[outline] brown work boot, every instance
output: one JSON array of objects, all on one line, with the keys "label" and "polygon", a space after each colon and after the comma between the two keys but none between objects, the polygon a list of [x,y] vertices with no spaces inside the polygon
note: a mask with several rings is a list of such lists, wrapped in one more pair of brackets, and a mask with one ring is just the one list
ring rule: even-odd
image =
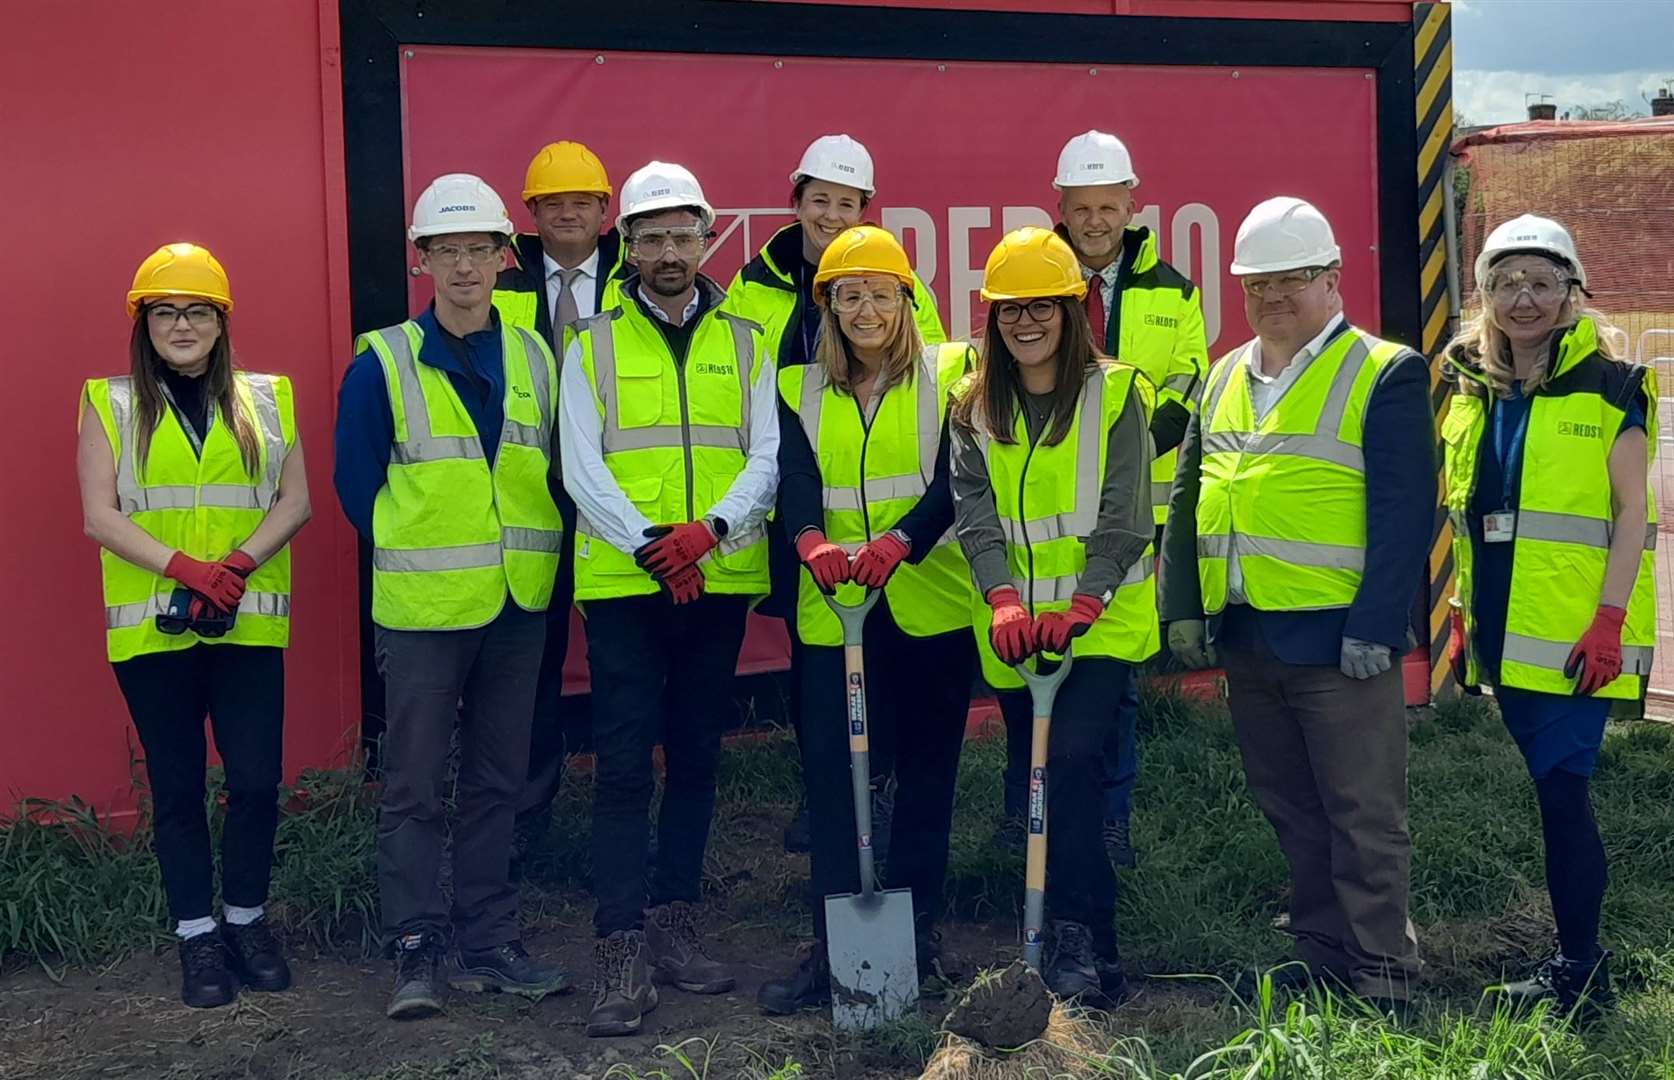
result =
[{"label": "brown work boot", "polygon": [[726,967],[706,955],[696,925],[696,910],[687,902],[676,901],[647,910],[645,924],[645,941],[651,956],[653,972],[657,981],[673,984],[683,990],[700,994],[718,994],[731,991],[737,981]]},{"label": "brown work boot", "polygon": [[597,942],[595,953],[596,976],[595,1001],[585,1032],[590,1037],[637,1034],[643,1017],[658,1005],[658,995],[650,976],[645,938],[641,931],[618,931]]}]

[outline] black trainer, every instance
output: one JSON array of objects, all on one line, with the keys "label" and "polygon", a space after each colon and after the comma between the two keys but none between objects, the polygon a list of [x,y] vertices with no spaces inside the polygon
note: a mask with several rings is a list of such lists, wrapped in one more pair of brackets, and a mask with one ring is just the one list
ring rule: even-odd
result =
[{"label": "black trainer", "polygon": [[758,1005],[763,1012],[772,1015],[790,1015],[802,1009],[829,1006],[831,1002],[829,961],[826,942],[817,939],[804,947],[797,968],[789,976],[764,982],[758,990],[757,999]]},{"label": "black trainer", "polygon": [[252,923],[241,925],[222,922],[220,929],[232,969],[244,986],[252,990],[266,992],[284,991],[291,986],[292,976],[279,944],[266,919],[263,915]]},{"label": "black trainer", "polygon": [[423,932],[404,935],[394,943],[395,969],[394,987],[385,1014],[392,1019],[414,1019],[432,1015],[442,1011],[444,990],[440,972],[443,950],[441,942],[432,935]]},{"label": "black trainer", "polygon": [[1106,956],[1094,954],[1094,966],[1099,978],[1100,989],[1106,1007],[1113,1007],[1127,1000],[1131,995],[1131,988],[1123,966],[1119,956]]},{"label": "black trainer", "polygon": [[570,980],[566,972],[556,966],[544,967],[536,964],[521,943],[515,940],[489,949],[477,951],[459,950],[456,967],[447,974],[449,988],[466,992],[509,992],[538,999],[546,995],[563,991],[570,987]]},{"label": "black trainer", "polygon": [[1084,924],[1059,920],[1051,921],[1048,930],[1052,943],[1052,953],[1043,976],[1049,990],[1059,998],[1067,1000],[1089,994],[1096,997],[1102,994],[1102,986],[1095,955],[1091,930]]},{"label": "black trainer", "polygon": [[1137,856],[1131,841],[1131,822],[1127,819],[1105,819],[1102,829],[1102,838],[1108,858],[1115,867],[1125,869],[1134,869],[1137,865]]},{"label": "black trainer", "polygon": [[180,942],[179,949],[182,977],[181,997],[185,1005],[194,1008],[213,1008],[230,1004],[237,996],[237,981],[229,965],[227,951],[219,934],[212,932],[196,935]]},{"label": "black trainer", "polygon": [[1553,1000],[1556,1013],[1564,1016],[1575,1015],[1583,1024],[1594,1021],[1616,1005],[1609,970],[1609,951],[1599,950],[1592,961],[1571,960],[1558,953],[1546,961],[1527,979],[1505,984],[1498,989],[1516,1006],[1527,1007],[1541,1000]]}]

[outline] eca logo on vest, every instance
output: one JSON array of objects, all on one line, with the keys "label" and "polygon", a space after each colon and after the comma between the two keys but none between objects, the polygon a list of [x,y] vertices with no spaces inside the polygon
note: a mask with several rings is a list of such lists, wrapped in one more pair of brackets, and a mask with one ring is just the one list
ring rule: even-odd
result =
[{"label": "eca logo on vest", "polygon": [[1559,420],[1556,426],[1557,433],[1561,435],[1583,438],[1599,438],[1602,434],[1601,425],[1564,420]]}]

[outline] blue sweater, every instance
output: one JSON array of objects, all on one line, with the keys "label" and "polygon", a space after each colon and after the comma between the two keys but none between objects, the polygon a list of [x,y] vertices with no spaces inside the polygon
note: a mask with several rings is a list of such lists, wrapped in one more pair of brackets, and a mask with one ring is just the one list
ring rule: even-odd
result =
[{"label": "blue sweater", "polygon": [[[359,351],[343,377],[334,434],[334,485],[345,514],[361,534],[371,540],[374,499],[385,484],[394,438],[394,424],[384,372],[378,357],[369,348]],[[489,469],[493,466],[503,425],[505,382],[499,313],[494,311],[489,328],[460,338],[446,331],[436,320],[433,304],[415,319],[423,335],[418,361],[445,372],[477,429]]]}]

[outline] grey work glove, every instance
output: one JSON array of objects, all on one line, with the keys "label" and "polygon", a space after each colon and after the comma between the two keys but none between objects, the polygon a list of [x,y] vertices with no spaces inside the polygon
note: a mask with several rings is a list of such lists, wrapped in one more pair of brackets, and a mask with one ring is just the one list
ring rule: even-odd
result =
[{"label": "grey work glove", "polygon": [[1206,621],[1201,619],[1175,620],[1169,624],[1167,636],[1169,649],[1188,668],[1199,670],[1216,666],[1217,658],[1214,647],[1206,642]]},{"label": "grey work glove", "polygon": [[1368,679],[1391,669],[1391,648],[1385,645],[1348,637],[1342,639],[1340,666],[1343,675],[1359,680]]}]

